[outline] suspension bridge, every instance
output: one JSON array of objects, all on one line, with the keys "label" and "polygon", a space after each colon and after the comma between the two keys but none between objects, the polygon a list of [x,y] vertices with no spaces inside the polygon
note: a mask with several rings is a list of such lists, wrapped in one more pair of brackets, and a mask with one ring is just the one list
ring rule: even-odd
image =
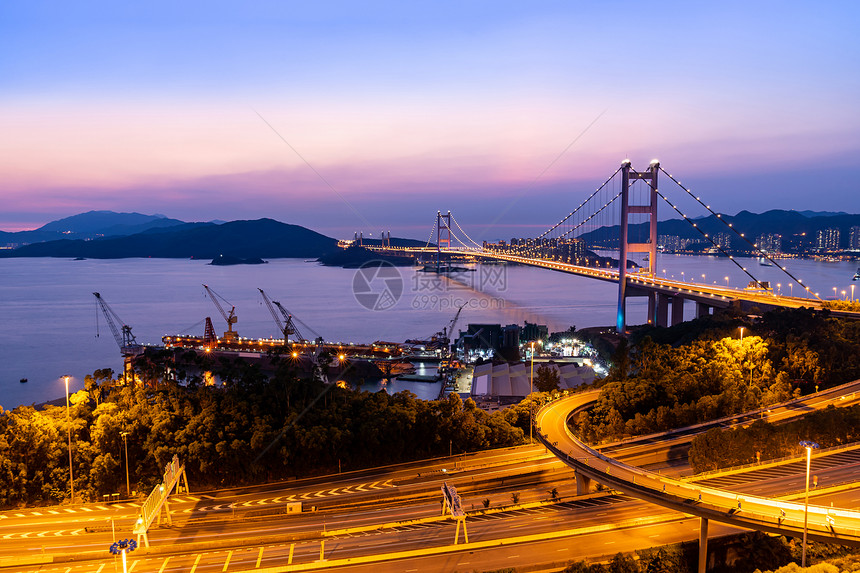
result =
[{"label": "suspension bridge", "polygon": [[[438,212],[426,245],[422,247],[391,246],[390,235],[376,244],[363,246],[381,253],[426,256],[434,259],[439,272],[445,272],[444,259],[454,257],[504,261],[528,265],[614,283],[618,285],[616,331],[624,333],[627,327],[626,299],[633,297],[648,297],[647,321],[658,326],[668,326],[683,322],[685,303],[695,304],[695,317],[702,317],[719,309],[733,306],[748,310],[754,308],[765,310],[778,307],[824,309],[824,301],[769,253],[737,229],[654,160],[642,171],[635,170],[629,160],[624,160],[614,173],[575,209],[535,238],[489,244],[475,242],[450,213]],[[749,286],[741,289],[659,277],[656,271],[658,206],[661,200],[697,231],[703,243],[712,245],[709,251],[724,256],[750,278]],[[681,190],[682,196],[703,208],[725,227],[724,232],[753,256],[766,261],[777,268],[802,290],[804,296],[786,296],[772,291],[767,283],[756,278],[748,268],[710,233],[706,232],[657,186],[660,173],[670,182],[670,186]],[[633,253],[646,254],[648,267],[628,263],[628,255]],[[860,319],[860,312],[832,311],[836,315]],[[617,252],[617,258],[596,255],[593,250]]]}]

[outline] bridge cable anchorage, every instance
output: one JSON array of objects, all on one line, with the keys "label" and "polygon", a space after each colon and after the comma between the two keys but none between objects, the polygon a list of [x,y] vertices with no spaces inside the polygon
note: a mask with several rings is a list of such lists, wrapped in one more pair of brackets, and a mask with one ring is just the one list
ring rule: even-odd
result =
[{"label": "bridge cable anchorage", "polygon": [[[758,253],[774,264],[785,274],[793,280],[804,287],[807,292],[815,297],[818,301],[823,302],[823,300],[799,279],[794,276],[783,266],[777,262],[748,239],[734,228],[732,224],[727,223],[720,215],[712,210],[709,206],[705,204],[687,188],[661,167],[658,168],[688,194],[692,197],[710,213],[718,219],[738,236],[742,239]],[[755,282],[759,285],[759,280]]]},{"label": "bridge cable anchorage", "polygon": [[591,199],[596,195],[623,169],[620,166],[609,178],[575,209],[560,221],[541,234],[535,239],[540,239],[553,231],[575,214]]}]

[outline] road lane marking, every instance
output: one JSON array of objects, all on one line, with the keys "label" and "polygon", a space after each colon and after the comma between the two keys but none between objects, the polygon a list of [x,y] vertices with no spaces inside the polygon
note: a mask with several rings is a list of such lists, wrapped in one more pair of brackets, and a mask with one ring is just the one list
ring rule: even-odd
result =
[{"label": "road lane marking", "polygon": [[101,572],[105,565],[105,563],[102,563],[98,569],[97,569],[96,573],[101,573]]},{"label": "road lane marking", "polygon": [[228,553],[223,566],[222,571],[222,572],[226,572],[230,562],[233,552],[231,549]]},{"label": "road lane marking", "polygon": [[165,558],[158,572],[159,573],[163,573],[163,572],[165,569],[167,564],[171,557],[169,556]]},{"label": "road lane marking", "polygon": [[263,554],[263,547],[260,547],[256,564],[255,568],[260,568],[260,566]]},{"label": "road lane marking", "polygon": [[193,565],[190,571],[190,573],[195,573],[196,570],[199,562],[201,560],[202,554],[198,553]]},{"label": "road lane marking", "polygon": [[137,565],[141,560],[135,560],[131,565],[128,570],[129,572],[130,573],[134,570]]}]

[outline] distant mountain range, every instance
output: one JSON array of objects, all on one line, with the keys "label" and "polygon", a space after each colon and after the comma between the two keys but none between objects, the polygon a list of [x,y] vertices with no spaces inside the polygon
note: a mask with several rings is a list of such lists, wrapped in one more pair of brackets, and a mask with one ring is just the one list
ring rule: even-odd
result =
[{"label": "distant mountain range", "polygon": [[[49,223],[34,231],[0,234],[0,244],[28,243],[13,249],[0,249],[0,257],[58,257],[107,259],[140,257],[213,259],[220,256],[240,259],[269,258],[315,258],[339,250],[336,240],[301,226],[282,223],[268,218],[222,223],[189,223],[156,215],[143,215],[136,213],[115,213],[108,211],[93,211]],[[418,241],[392,238],[392,244],[425,244]]]},{"label": "distant mountain range", "polygon": [[168,218],[162,215],[145,215],[137,213],[118,213],[110,211],[91,211],[51,222],[35,230],[15,232],[0,231],[0,245],[15,244],[19,245],[63,239],[92,239],[102,237],[125,236],[142,232],[155,228],[164,228],[186,224],[184,221]]},{"label": "distant mountain range", "polygon": [[[283,223],[268,218],[223,223],[209,222],[190,223],[157,215],[103,211],[91,211],[49,223],[36,230],[11,233],[0,231],[0,245],[16,245],[13,249],[0,249],[0,257],[75,257],[104,259],[138,257],[211,259],[221,256],[244,259],[263,258],[316,258],[338,251],[337,240],[300,226]],[[849,227],[860,226],[860,215],[826,212],[772,210],[759,214],[742,211],[736,215],[710,216],[695,220],[696,228],[682,218],[658,222],[658,235],[671,235],[703,241],[700,231],[712,235],[733,232],[723,222],[729,223],[753,242],[763,233],[780,233],[785,239],[804,233],[810,241],[819,230],[835,227],[841,229],[842,243],[847,243]],[[588,244],[618,245],[618,229],[616,225],[593,231],[582,236]],[[630,242],[643,240],[647,232],[647,224],[630,225]],[[409,239],[392,238],[391,243],[396,246],[425,246],[425,242]],[[364,239],[365,245],[378,244],[379,240]]]}]

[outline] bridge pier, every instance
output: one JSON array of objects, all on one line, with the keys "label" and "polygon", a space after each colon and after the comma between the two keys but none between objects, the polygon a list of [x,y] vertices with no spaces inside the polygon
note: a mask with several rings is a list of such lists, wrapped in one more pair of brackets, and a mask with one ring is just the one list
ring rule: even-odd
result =
[{"label": "bridge pier", "polygon": [[673,326],[682,323],[684,320],[684,308],[685,298],[678,296],[674,296],[676,297],[672,297],[672,308],[671,325]]},{"label": "bridge pier", "polygon": [[712,307],[704,303],[698,302],[696,304],[696,317],[700,318],[711,315],[711,309]]},{"label": "bridge pier", "polygon": [[700,520],[699,556],[698,557],[698,573],[706,573],[708,557],[707,540],[708,542],[708,519],[703,517]]},{"label": "bridge pier", "polygon": [[657,294],[656,297],[657,301],[656,308],[656,325],[660,327],[668,327],[668,312],[670,297],[662,294]]},{"label": "bridge pier", "polygon": [[590,492],[591,484],[591,479],[577,471],[575,472],[576,486],[576,495],[582,495],[586,494]]}]

